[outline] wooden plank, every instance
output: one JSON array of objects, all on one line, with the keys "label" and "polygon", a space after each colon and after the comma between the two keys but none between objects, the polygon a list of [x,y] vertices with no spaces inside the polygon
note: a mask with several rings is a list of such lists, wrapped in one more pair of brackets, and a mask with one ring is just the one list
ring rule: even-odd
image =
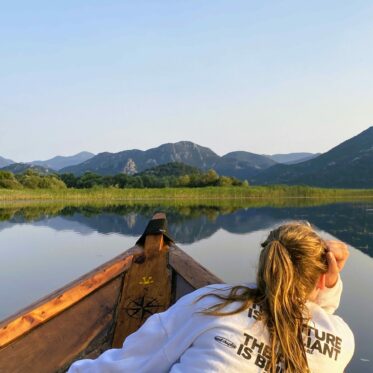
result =
[{"label": "wooden plank", "polygon": [[221,279],[212,273],[179,248],[175,245],[171,245],[169,249],[169,263],[176,273],[182,277],[185,280],[195,289],[206,286],[210,284],[224,283]]},{"label": "wooden plank", "polygon": [[[126,275],[126,280],[118,310],[118,315],[113,343],[113,347],[121,347],[125,338],[139,328],[149,316],[155,313],[164,311],[169,307],[171,300],[171,271],[168,267],[168,246],[164,244],[164,239],[163,234],[154,234],[146,236],[143,253],[135,256],[131,266]],[[157,214],[152,219],[161,219],[165,216]]]},{"label": "wooden plank", "polygon": [[138,252],[140,248],[132,248],[124,253],[63,288],[53,293],[37,303],[30,306],[26,309],[0,323],[0,349],[6,345],[41,324],[52,318],[73,305],[128,269],[130,266],[134,253]]},{"label": "wooden plank", "polygon": [[23,373],[46,373],[66,370],[75,359],[80,358],[97,356],[104,348],[108,347],[113,333],[114,313],[119,298],[122,285],[122,275],[101,287],[96,291],[57,316],[0,350],[0,372]]}]

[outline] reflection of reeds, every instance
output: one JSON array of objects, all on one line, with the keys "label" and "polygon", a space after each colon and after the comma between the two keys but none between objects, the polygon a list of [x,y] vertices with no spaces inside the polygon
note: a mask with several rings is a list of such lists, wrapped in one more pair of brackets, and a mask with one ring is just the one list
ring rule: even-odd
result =
[{"label": "reflection of reeds", "polygon": [[[312,207],[316,206],[329,205],[342,202],[360,202],[356,199],[354,200],[337,198],[273,198],[271,199],[259,198],[234,199],[233,200],[225,199],[190,199],[180,200],[176,199],[170,200],[147,200],[125,201],[121,202],[96,200],[95,202],[82,200],[68,201],[59,201],[47,200],[39,201],[37,200],[25,201],[0,202],[0,221],[4,221],[17,217],[21,217],[27,221],[34,220],[46,216],[55,216],[59,215],[66,216],[78,213],[88,216],[96,215],[104,212],[122,215],[127,215],[132,213],[139,214],[146,216],[152,216],[154,211],[161,210],[165,212],[170,216],[173,214],[185,217],[189,219],[203,215],[210,220],[214,220],[220,215],[230,214],[240,209],[245,208],[273,207],[275,208],[298,207]],[[367,198],[363,200],[367,203]]]}]

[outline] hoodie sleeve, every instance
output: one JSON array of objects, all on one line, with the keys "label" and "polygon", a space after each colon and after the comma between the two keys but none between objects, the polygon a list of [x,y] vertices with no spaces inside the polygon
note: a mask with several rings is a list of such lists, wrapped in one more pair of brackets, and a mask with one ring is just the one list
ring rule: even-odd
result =
[{"label": "hoodie sleeve", "polygon": [[88,359],[80,360],[71,365],[67,373],[79,373],[83,372],[90,373],[144,372],[154,372],[154,367],[157,367],[157,372],[168,372],[172,364],[165,355],[164,348],[167,338],[167,334],[160,320],[159,314],[155,314],[148,319],[138,331],[127,337],[121,349],[109,349],[94,360]]},{"label": "hoodie sleeve", "polygon": [[342,292],[343,288],[343,284],[340,276],[338,276],[337,283],[331,288],[326,287],[320,291],[315,301],[315,303],[325,310],[325,312],[329,314],[333,314],[339,305]]}]

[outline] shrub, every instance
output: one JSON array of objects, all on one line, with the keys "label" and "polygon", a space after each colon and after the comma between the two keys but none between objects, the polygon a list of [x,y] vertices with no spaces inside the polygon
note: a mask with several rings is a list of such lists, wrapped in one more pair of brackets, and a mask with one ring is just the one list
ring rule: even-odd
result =
[{"label": "shrub", "polygon": [[25,188],[34,189],[54,189],[56,190],[61,189],[65,189],[66,185],[58,176],[54,175],[42,175],[30,169],[21,175],[17,175],[18,180]]},{"label": "shrub", "polygon": [[0,188],[13,189],[18,189],[22,188],[22,186],[15,177],[13,173],[6,171],[0,171]]}]

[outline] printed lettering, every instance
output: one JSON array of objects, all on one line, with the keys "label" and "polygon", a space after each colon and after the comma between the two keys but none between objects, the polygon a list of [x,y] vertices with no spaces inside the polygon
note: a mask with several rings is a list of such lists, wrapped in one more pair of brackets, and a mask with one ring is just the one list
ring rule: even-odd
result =
[{"label": "printed lettering", "polygon": [[253,315],[254,319],[256,320],[260,320],[261,318],[261,312],[258,310],[254,310]]},{"label": "printed lettering", "polygon": [[324,330],[323,332],[322,330],[321,335],[320,337],[320,331],[317,329],[315,329],[315,337],[320,340],[322,341],[326,340],[325,339],[326,334]]},{"label": "printed lettering", "polygon": [[310,326],[308,326],[308,331],[307,335],[310,336],[313,330],[314,330],[316,329]]},{"label": "printed lettering", "polygon": [[255,361],[255,365],[256,365],[261,368],[265,368],[266,364],[266,360],[262,355],[258,354]]},{"label": "printed lettering", "polygon": [[339,355],[341,351],[336,349],[335,350],[335,359],[333,360],[337,361],[338,355]]},{"label": "printed lettering", "polygon": [[334,360],[337,360],[338,356],[341,352],[342,340],[341,338],[325,331],[316,328],[311,326],[304,325],[302,330],[304,334],[304,345],[307,353],[312,354],[316,350],[322,354],[330,358],[334,358]]},{"label": "printed lettering", "polygon": [[238,349],[237,354],[240,355],[241,355],[242,349],[244,348],[244,344],[241,344]]},{"label": "printed lettering", "polygon": [[250,348],[246,347],[245,346],[244,351],[241,356],[248,360],[251,359],[251,358],[252,354],[251,356],[252,350]]},{"label": "printed lettering", "polygon": [[244,343],[246,347],[247,346],[250,340],[254,338],[250,335],[245,333],[244,332],[245,339]]},{"label": "printed lettering", "polygon": [[318,350],[321,354],[322,352],[321,342],[318,340],[316,340],[311,347],[311,349],[316,350],[314,349]]},{"label": "printed lettering", "polygon": [[266,344],[264,348],[263,355],[268,359],[272,358],[271,357],[271,350],[269,346],[267,345]]},{"label": "printed lettering", "polygon": [[330,358],[332,358],[333,357],[334,347],[327,345],[329,344],[324,344],[323,354],[326,355],[327,353]]},{"label": "printed lettering", "polygon": [[252,348],[254,351],[257,347],[258,348],[258,352],[261,354],[264,347],[264,343],[262,343],[264,342],[258,343],[257,339],[254,338],[252,344]]},{"label": "printed lettering", "polygon": [[326,341],[328,344],[332,344],[333,347],[335,344],[335,336],[329,333],[327,333],[327,336]]},{"label": "printed lettering", "polygon": [[261,307],[257,304],[253,304],[248,310],[248,317],[253,318],[257,321],[261,320],[262,318],[262,311]]},{"label": "printed lettering", "polygon": [[[304,327],[303,329],[304,335],[303,341],[306,353],[312,355],[317,351],[328,358],[336,360],[341,352],[342,339],[339,337],[325,331],[312,327]],[[271,359],[271,347],[248,333],[243,333],[243,342],[238,346],[237,354],[248,360],[255,357],[255,364],[266,372],[269,368]],[[283,372],[283,369],[280,363],[280,366],[276,366],[276,372]],[[254,314],[255,309],[253,309],[252,314]]]},{"label": "printed lettering", "polygon": [[244,346],[246,345],[242,344],[238,347],[237,354],[241,356],[247,360],[251,359],[252,354],[251,356],[252,350],[249,348]]},{"label": "printed lettering", "polygon": [[336,340],[335,347],[340,350],[341,349],[341,345],[342,339],[340,337],[336,336]]},{"label": "printed lettering", "polygon": [[228,339],[224,337],[220,336],[215,336],[214,339],[219,343],[227,347],[235,349],[236,347],[235,343],[234,343]]}]

